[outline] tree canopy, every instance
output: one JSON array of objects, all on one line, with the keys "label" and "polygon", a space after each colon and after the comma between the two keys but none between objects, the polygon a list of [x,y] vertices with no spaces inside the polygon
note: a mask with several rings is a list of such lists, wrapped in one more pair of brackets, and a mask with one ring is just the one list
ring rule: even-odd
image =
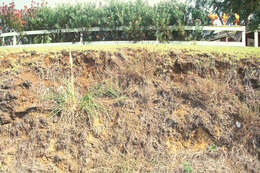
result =
[{"label": "tree canopy", "polygon": [[228,22],[234,21],[234,14],[237,13],[240,17],[240,24],[248,27],[252,30],[258,28],[260,23],[260,0],[196,0],[196,5],[200,4],[200,6],[205,8],[209,11],[215,12],[220,18],[224,13],[228,13],[231,17]]}]

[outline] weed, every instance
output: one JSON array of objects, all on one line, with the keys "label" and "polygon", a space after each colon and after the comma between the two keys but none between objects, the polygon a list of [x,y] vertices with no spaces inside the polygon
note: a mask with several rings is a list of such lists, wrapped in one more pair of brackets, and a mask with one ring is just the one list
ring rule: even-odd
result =
[{"label": "weed", "polygon": [[81,110],[84,110],[89,116],[94,117],[92,116],[97,116],[98,111],[102,111],[104,106],[104,105],[100,99],[99,100],[100,97],[104,98],[116,99],[116,101],[123,99],[123,97],[120,93],[119,89],[110,81],[105,81],[98,83],[89,89],[87,93],[83,96],[80,96],[79,94],[74,87],[73,80],[64,80],[63,85],[57,89],[57,91],[50,92],[47,97],[48,100],[52,101],[53,105],[53,110],[51,113],[52,116],[58,115],[62,116],[67,115],[74,115]]},{"label": "weed", "polygon": [[82,97],[80,107],[81,105],[81,109],[85,110],[87,114],[96,116],[97,115],[97,111],[101,109],[102,109],[103,105],[96,101],[98,100],[95,99],[95,95],[94,97],[91,93],[87,93],[86,95]]},{"label": "weed", "polygon": [[87,94],[84,95],[81,100],[81,108],[91,115],[97,115],[97,111],[99,110],[103,110],[104,105],[99,100],[98,98],[107,98],[116,100],[117,102],[125,98],[121,95],[119,88],[114,84],[113,85],[113,80],[107,80],[98,83],[92,87],[88,90]]},{"label": "weed", "polygon": [[89,92],[93,93],[91,94],[98,97],[107,97],[113,99],[120,97],[120,95],[119,88],[118,88],[114,85],[113,85],[112,81],[107,80],[107,81],[102,82],[95,85],[93,88],[89,89]]},{"label": "weed", "polygon": [[211,150],[216,150],[217,146],[216,148],[216,145],[213,145],[208,148]]},{"label": "weed", "polygon": [[193,169],[192,168],[189,163],[185,162],[187,163],[184,163],[184,171],[188,173],[191,173]]},{"label": "weed", "polygon": [[64,115],[72,115],[76,113],[77,107],[79,104],[79,99],[77,99],[77,94],[75,90],[74,83],[73,66],[73,62],[71,52],[70,53],[70,67],[71,73],[70,80],[64,80],[63,82],[65,87],[62,86],[58,88],[59,89],[55,92],[53,92],[49,95],[48,99],[54,103],[54,107],[52,112],[51,113],[52,116],[58,115],[59,114],[63,119]]},{"label": "weed", "polygon": [[73,84],[69,81],[64,80],[64,86],[60,86],[54,93],[54,91],[48,94],[47,98],[54,104],[53,109],[51,113],[52,116],[59,115],[63,117],[66,113],[66,115],[70,114],[74,114],[77,108],[78,103],[79,105],[79,101],[77,98],[77,94],[75,91]]}]

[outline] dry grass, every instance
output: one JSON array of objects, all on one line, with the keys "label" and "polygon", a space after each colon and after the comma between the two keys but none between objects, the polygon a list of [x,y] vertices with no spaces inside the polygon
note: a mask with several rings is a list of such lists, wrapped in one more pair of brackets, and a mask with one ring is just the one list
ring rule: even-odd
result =
[{"label": "dry grass", "polygon": [[[12,107],[14,114],[20,109],[35,104],[41,111],[30,112],[21,117],[13,117],[11,123],[1,126],[0,131],[0,160],[0,172],[121,172],[129,173],[134,172],[180,172],[256,172],[260,170],[256,154],[258,150],[256,146],[259,122],[258,118],[248,103],[259,103],[255,90],[249,85],[244,85],[238,73],[239,68],[253,69],[257,63],[257,58],[260,54],[258,49],[244,48],[202,47],[194,46],[175,46],[163,44],[157,45],[138,45],[90,46],[68,47],[69,50],[78,50],[72,52],[74,62],[70,64],[69,51],[55,52],[65,47],[45,48],[39,48],[39,55],[31,52],[32,48],[25,50],[9,50],[15,52],[25,51],[26,57],[21,57],[17,54],[10,55],[12,60],[11,64],[19,64],[17,58],[23,61],[18,69],[13,68],[0,72],[0,82],[6,78],[13,80],[13,89],[0,89],[0,98],[4,98],[1,94],[8,95],[18,92],[17,98],[3,103]],[[73,117],[68,121],[59,121],[49,116],[54,105],[46,103],[38,96],[48,92],[48,88],[52,88],[54,92],[58,92],[60,86],[64,89],[61,98],[65,98],[64,104],[60,111]],[[225,55],[229,61],[222,61],[219,57],[228,52],[232,54],[240,53],[241,58],[253,56],[251,63],[237,62]],[[28,89],[22,85],[23,80],[31,81],[31,85]],[[235,125],[235,121],[240,121],[243,126],[240,130]],[[73,72],[74,83],[71,79],[71,64],[73,64]],[[4,59],[9,60],[8,56],[3,53]],[[210,60],[201,54],[210,55]],[[6,63],[2,63],[0,67],[5,68]],[[180,68],[176,68],[177,58]],[[255,73],[250,74],[250,78],[255,77]],[[68,81],[64,83],[60,80],[64,78]],[[234,63],[231,70],[229,62]],[[210,73],[209,69],[213,69],[215,73]],[[250,113],[252,120],[246,115]],[[99,51],[88,51],[94,49]]]}]

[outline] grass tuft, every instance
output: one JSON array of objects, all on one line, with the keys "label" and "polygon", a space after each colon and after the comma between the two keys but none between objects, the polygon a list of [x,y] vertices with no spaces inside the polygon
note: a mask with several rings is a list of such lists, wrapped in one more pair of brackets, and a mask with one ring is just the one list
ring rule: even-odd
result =
[{"label": "grass tuft", "polygon": [[47,98],[53,103],[53,109],[51,113],[52,116],[59,115],[62,117],[65,115],[75,114],[76,111],[79,103],[79,100],[77,96],[78,95],[75,90],[73,84],[68,80],[69,81],[64,80],[64,86],[60,86],[57,90],[50,93]]},{"label": "grass tuft", "polygon": [[89,89],[87,93],[85,95],[81,96],[74,87],[73,82],[72,80],[64,80],[63,85],[59,87],[56,91],[53,91],[48,94],[47,99],[51,101],[53,106],[52,109],[51,115],[53,116],[57,115],[61,116],[61,118],[69,116],[77,115],[80,111],[80,110],[84,110],[87,115],[91,117],[95,116],[96,117],[97,116],[99,111],[103,111],[104,109],[104,98],[112,99],[117,101],[123,99],[123,97],[118,87],[117,87],[110,81],[109,80],[98,83]]},{"label": "grass tuft", "polygon": [[89,88],[88,92],[82,97],[81,102],[81,108],[87,112],[90,116],[96,116],[98,111],[101,110],[105,110],[103,109],[104,105],[102,103],[101,99],[97,99],[99,98],[103,98],[102,101],[105,98],[120,100],[124,98],[123,97],[119,89],[116,85],[112,83],[112,80],[105,80],[107,81],[100,82],[93,86],[94,87]]},{"label": "grass tuft", "polygon": [[85,110],[87,114],[92,116],[96,116],[98,111],[102,109],[103,109],[103,105],[97,101],[97,99],[90,93],[88,93],[82,97],[80,107],[81,105],[81,109]]}]

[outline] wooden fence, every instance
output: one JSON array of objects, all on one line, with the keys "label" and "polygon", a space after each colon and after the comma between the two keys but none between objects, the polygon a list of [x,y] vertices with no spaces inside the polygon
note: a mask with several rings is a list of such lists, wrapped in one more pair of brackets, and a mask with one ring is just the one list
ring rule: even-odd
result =
[{"label": "wooden fence", "polygon": [[[237,31],[241,32],[242,36],[242,41],[232,42],[209,41],[170,41],[167,43],[174,44],[186,44],[207,45],[212,45],[233,46],[246,46],[246,27],[244,26],[198,26],[200,27],[192,26],[186,26],[185,25],[184,30],[189,31],[187,30],[193,31],[197,30],[204,31]],[[80,42],[74,43],[71,42],[67,43],[55,43],[47,44],[45,45],[64,44],[109,44],[134,43],[131,41],[94,41],[88,42],[84,41],[84,38],[83,33],[87,31],[89,32],[108,31],[124,31],[126,27],[122,26],[114,29],[108,28],[95,27],[89,28],[82,28],[66,29],[48,30],[26,31],[22,32],[22,35],[41,35],[55,33],[80,33]],[[24,45],[18,45],[17,42],[17,36],[20,36],[20,33],[15,32],[12,32],[8,33],[2,33],[0,34],[0,38],[2,38],[2,42],[6,41],[5,40],[5,37],[12,37],[12,45],[10,46],[26,46]],[[143,30],[158,30],[158,28],[154,27],[144,27]],[[141,41],[141,43],[158,43],[158,37],[157,40],[151,41]],[[168,28],[174,31],[175,30],[176,32],[177,28],[174,26],[169,26]],[[29,46],[38,45],[40,44],[29,44],[31,45],[26,45]]]}]

